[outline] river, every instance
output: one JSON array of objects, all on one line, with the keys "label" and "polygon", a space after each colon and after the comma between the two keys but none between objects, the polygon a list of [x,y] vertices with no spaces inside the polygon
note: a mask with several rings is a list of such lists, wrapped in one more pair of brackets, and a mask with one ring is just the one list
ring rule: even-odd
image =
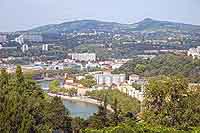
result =
[{"label": "river", "polygon": [[[98,106],[90,103],[88,103],[77,101],[67,100],[63,100],[64,106],[70,111],[70,115],[73,117],[79,117],[85,119],[86,119],[90,116],[94,114],[93,113],[97,112],[98,108]],[[45,90],[48,90],[49,84],[52,81],[41,81],[39,82],[38,82],[41,87]],[[63,83],[63,80],[60,80],[60,84],[62,87]]]},{"label": "river", "polygon": [[88,103],[75,101],[69,100],[64,100],[64,106],[69,110],[72,117],[78,117],[86,119],[90,116],[94,114],[96,111],[97,113],[98,108],[97,105],[92,104]]}]

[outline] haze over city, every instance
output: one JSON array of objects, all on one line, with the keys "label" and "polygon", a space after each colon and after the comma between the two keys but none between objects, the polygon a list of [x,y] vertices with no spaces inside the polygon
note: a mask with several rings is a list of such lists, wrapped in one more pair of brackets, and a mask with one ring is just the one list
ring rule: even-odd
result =
[{"label": "haze over city", "polygon": [[1,20],[0,27],[0,31],[4,32],[11,31],[24,30],[43,25],[50,24],[59,23],[73,20],[92,19],[106,21],[111,21],[123,23],[134,23],[148,17],[149,18],[186,23],[198,25],[200,24],[199,12],[200,12],[200,0],[137,0],[99,0],[101,1],[93,0],[75,0],[71,1],[63,0],[18,0],[0,0],[0,16]]}]

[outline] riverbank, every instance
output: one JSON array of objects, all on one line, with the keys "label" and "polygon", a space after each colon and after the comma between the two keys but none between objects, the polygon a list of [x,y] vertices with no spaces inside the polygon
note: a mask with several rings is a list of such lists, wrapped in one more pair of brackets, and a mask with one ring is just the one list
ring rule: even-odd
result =
[{"label": "riverbank", "polygon": [[[56,96],[61,98],[62,99],[67,100],[71,100],[75,101],[88,103],[96,105],[99,105],[97,106],[101,105],[101,102],[97,100],[93,99],[83,96],[79,97],[81,96],[74,97],[66,96],[58,94],[48,93],[49,96],[54,97]],[[113,112],[113,108],[112,110],[111,105],[108,105],[107,108],[107,110],[111,111],[112,112]]]}]

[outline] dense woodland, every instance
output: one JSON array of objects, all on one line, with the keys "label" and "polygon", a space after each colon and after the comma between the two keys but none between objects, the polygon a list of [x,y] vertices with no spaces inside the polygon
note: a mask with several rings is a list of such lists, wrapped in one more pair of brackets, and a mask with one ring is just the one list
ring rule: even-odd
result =
[{"label": "dense woodland", "polygon": [[122,66],[122,67],[114,71],[113,73],[121,73],[125,72],[127,75],[134,74],[138,74],[142,76],[148,77],[152,77],[160,75],[169,75],[167,76],[176,75],[182,75],[186,77],[190,81],[195,83],[199,83],[200,81],[200,60],[196,59],[197,60],[193,60],[192,57],[189,57],[181,55],[174,55],[170,54],[168,55],[161,55],[154,58],[150,60],[143,59],[139,58],[135,58]]}]

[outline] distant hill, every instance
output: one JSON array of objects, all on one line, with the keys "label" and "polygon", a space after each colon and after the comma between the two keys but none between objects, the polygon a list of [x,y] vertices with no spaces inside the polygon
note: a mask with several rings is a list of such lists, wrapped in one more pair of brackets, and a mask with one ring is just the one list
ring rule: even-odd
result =
[{"label": "distant hill", "polygon": [[114,22],[106,22],[94,20],[84,20],[67,22],[59,24],[55,24],[47,25],[28,30],[28,32],[32,32],[49,33],[54,33],[73,32],[86,32],[90,31],[105,32],[123,32],[146,31],[171,31],[180,32],[200,32],[200,26],[188,24],[178,23],[165,21],[161,21],[155,20],[148,18],[145,19],[139,22],[131,24],[122,24]]},{"label": "distant hill", "polygon": [[105,22],[94,20],[79,20],[81,21],[77,21],[67,22],[59,24],[55,24],[43,26],[29,30],[31,32],[35,32],[50,33],[54,33],[71,32],[84,32],[93,31],[106,32],[119,31],[123,29],[128,29],[129,27],[129,25],[116,23],[112,22]]},{"label": "distant hill", "polygon": [[144,20],[134,24],[132,24],[132,27],[135,27],[131,30],[140,31],[181,31],[185,32],[183,31],[190,32],[198,32],[196,31],[200,32],[200,26],[188,24],[178,23],[174,22],[162,21],[155,20],[148,18],[144,19]]}]

